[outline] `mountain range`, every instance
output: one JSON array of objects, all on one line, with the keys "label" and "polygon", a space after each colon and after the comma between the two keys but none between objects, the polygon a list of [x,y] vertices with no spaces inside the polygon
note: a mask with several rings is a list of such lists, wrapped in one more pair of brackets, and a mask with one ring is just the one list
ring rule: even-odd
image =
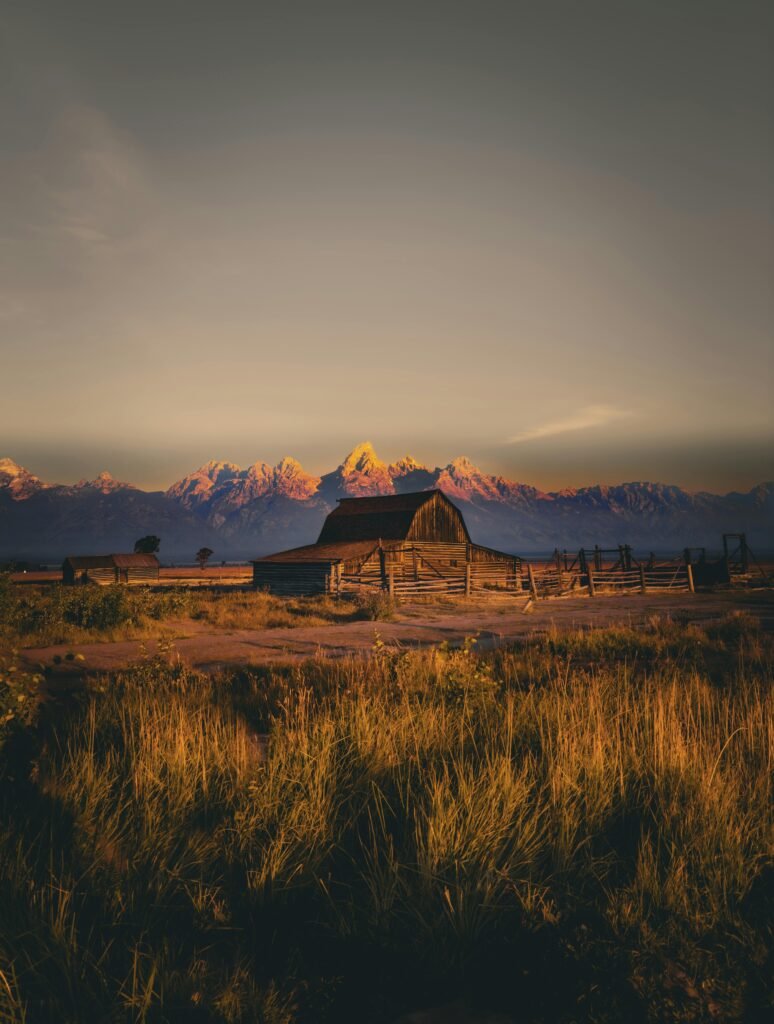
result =
[{"label": "mountain range", "polygon": [[213,548],[216,559],[243,559],[314,541],[326,515],[341,497],[398,493],[440,487],[461,509],[474,541],[514,553],[628,543],[639,550],[674,551],[688,545],[720,548],[722,532],[745,532],[754,550],[774,550],[774,483],[762,483],[746,493],[691,493],[677,486],[642,482],[545,492],[531,486],[484,473],[463,456],[442,467],[428,468],[409,456],[389,465],[381,461],[368,441],[355,447],[336,469],[319,477],[306,472],[296,460],[286,456],[275,467],[259,461],[245,469],[231,462],[210,461],[163,491],[148,492],[103,472],[95,479],[70,485],[48,484],[9,458],[0,458],[0,559],[56,561],[69,554],[131,550],[136,539],[149,532],[162,537],[161,559],[189,562],[202,544]]}]

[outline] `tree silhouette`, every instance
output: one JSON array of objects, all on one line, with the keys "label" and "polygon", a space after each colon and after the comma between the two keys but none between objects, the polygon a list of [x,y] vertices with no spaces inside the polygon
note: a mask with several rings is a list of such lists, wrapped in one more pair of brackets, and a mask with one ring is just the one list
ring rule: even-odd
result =
[{"label": "tree silhouette", "polygon": [[135,542],[134,549],[134,553],[145,553],[152,554],[158,552],[161,542],[160,538],[154,535],[148,535],[139,539]]},{"label": "tree silhouette", "polygon": [[214,552],[213,550],[207,547],[202,547],[196,554],[196,560],[199,564],[200,569],[204,570],[207,562]]}]

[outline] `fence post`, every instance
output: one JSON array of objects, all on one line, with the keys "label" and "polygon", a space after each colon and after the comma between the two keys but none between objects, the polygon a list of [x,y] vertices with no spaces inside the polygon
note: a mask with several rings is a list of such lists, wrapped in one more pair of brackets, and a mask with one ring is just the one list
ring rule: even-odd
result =
[{"label": "fence post", "polygon": [[394,597],[394,570],[391,565],[388,569],[387,573],[388,593],[390,597]]},{"label": "fence post", "polygon": [[642,593],[646,593],[646,589],[645,574],[644,568],[641,564],[639,567],[640,587]]},{"label": "fence post", "polygon": [[531,595],[533,599],[537,600],[538,596],[535,580],[532,564],[528,564],[528,571],[529,583]]},{"label": "fence post", "polygon": [[589,594],[591,597],[595,597],[594,571],[590,565],[587,570],[588,572],[588,578]]},{"label": "fence post", "polygon": [[689,564],[686,565],[686,571],[689,591],[692,593],[695,593],[695,589],[693,575],[692,566]]},{"label": "fence post", "polygon": [[465,568],[465,595],[470,597],[471,591],[471,566],[470,562],[467,562]]}]

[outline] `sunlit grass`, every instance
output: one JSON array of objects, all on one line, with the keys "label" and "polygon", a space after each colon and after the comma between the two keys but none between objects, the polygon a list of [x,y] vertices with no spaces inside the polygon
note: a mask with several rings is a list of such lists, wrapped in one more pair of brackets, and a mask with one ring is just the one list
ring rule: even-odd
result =
[{"label": "sunlit grass", "polygon": [[101,642],[180,636],[197,629],[222,631],[303,626],[320,626],[330,623],[389,617],[394,603],[384,594],[336,598],[326,595],[285,599],[254,590],[202,592],[183,587],[154,589],[145,587],[111,586],[71,587],[59,585],[46,587],[15,587],[6,575],[0,574],[0,647],[24,644],[28,647],[72,643]]},{"label": "sunlit grass", "polygon": [[648,628],[551,635],[493,655],[478,655],[475,647],[394,653],[376,639],[372,659],[311,663],[211,679],[159,658],[97,683],[84,701],[32,736],[22,729],[7,742],[0,781],[0,1020],[28,1020],[390,1021],[409,1008],[456,999],[501,1010],[519,1021],[752,1020],[771,997],[765,958],[771,955],[774,708],[771,643],[749,619],[736,617],[704,630],[655,620]]}]

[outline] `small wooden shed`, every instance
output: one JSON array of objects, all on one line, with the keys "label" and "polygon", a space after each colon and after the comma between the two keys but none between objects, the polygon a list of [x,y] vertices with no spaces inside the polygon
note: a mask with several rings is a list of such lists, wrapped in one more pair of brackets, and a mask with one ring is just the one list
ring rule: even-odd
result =
[{"label": "small wooden shed", "polygon": [[521,569],[519,558],[472,543],[460,511],[441,490],[430,490],[397,495],[342,499],[326,519],[317,543],[282,552],[252,561],[254,586],[282,595],[337,593],[344,589],[371,587],[385,589],[393,593],[468,592],[485,579],[515,585]]},{"label": "small wooden shed", "polygon": [[87,556],[70,556],[64,560],[62,567],[62,580],[65,584],[88,583],[107,585],[117,583],[134,584],[151,584],[159,581],[159,562],[154,554],[132,554],[93,555]]}]

